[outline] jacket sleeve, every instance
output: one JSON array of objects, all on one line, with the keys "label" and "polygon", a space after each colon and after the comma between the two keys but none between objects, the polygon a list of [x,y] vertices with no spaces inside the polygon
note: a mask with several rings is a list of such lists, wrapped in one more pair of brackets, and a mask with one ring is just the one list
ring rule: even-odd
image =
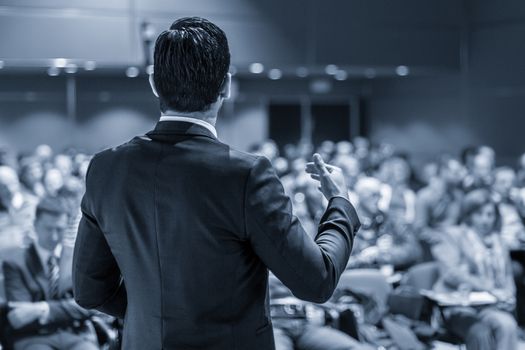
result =
[{"label": "jacket sleeve", "polygon": [[14,301],[32,302],[33,300],[32,296],[25,284],[22,273],[16,263],[8,261],[4,261],[2,265],[3,269],[4,279],[5,294],[7,302]]},{"label": "jacket sleeve", "polygon": [[269,161],[261,156],[254,162],[247,180],[245,194],[245,227],[247,237],[255,252],[265,264],[298,298],[313,302],[321,303],[326,301],[332,296],[341,274],[345,269],[351,252],[355,233],[361,225],[354,208],[347,199],[336,197],[331,199],[325,212],[321,219],[315,239],[311,238],[304,230],[297,218],[292,213],[292,205]]},{"label": "jacket sleeve", "polygon": [[48,301],[47,302],[49,305],[49,315],[46,324],[51,325],[55,325],[68,324],[72,321],[78,320],[80,321],[88,319],[93,315],[93,312],[87,310],[81,307],[77,304],[73,298],[63,298],[65,299]]},{"label": "jacket sleeve", "polygon": [[116,317],[123,318],[127,307],[127,295],[119,267],[91,209],[90,202],[90,172],[93,162],[92,162],[86,176],[86,192],[81,202],[82,217],[79,226],[73,254],[73,267],[72,276],[75,301],[81,306],[90,309],[94,309]]},{"label": "jacket sleeve", "polygon": [[[84,320],[89,318],[92,314],[92,313],[76,304],[73,298],[65,298],[58,300],[42,300],[48,303],[49,307],[49,315],[46,322],[46,325],[58,325],[69,324],[75,320]],[[5,279],[5,285],[7,301],[20,302],[36,302],[25,285],[23,274],[18,266],[14,263],[5,261],[3,264],[3,268]],[[33,323],[24,329],[31,329],[35,327]]]}]

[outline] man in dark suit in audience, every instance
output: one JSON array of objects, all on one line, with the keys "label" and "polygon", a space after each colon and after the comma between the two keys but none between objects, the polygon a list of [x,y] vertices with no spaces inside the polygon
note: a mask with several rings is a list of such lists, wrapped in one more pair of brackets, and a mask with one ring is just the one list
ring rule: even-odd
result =
[{"label": "man in dark suit in audience", "polygon": [[230,56],[227,40],[223,31],[209,21],[198,18],[185,18],[176,21],[158,37],[155,47],[152,86],[160,101],[161,117],[154,130],[127,143],[94,155],[87,174],[86,190],[81,207],[83,214],[74,251],[73,278],[75,298],[80,305],[124,318],[123,348],[129,350],[208,349],[240,350],[275,349],[268,300],[268,268],[298,297],[312,302],[323,302],[330,298],[347,263],[359,221],[351,203],[341,170],[325,164],[319,155],[305,169],[320,182],[321,191],[329,201],[314,239],[308,235],[292,212],[291,203],[268,159],[234,150],[219,140],[215,128],[218,111],[230,92],[231,76],[228,72]]},{"label": "man in dark suit in audience", "polygon": [[92,324],[87,320],[93,313],[79,306],[73,299],[71,283],[65,283],[62,277],[70,274],[61,273],[68,264],[71,268],[71,261],[65,263],[61,262],[62,236],[67,227],[67,216],[66,209],[61,201],[55,198],[46,198],[41,201],[37,207],[34,225],[37,240],[15,258],[3,263],[6,296],[9,306],[8,320],[11,327],[15,350],[33,350],[62,349],[87,350],[98,349],[97,340]]}]

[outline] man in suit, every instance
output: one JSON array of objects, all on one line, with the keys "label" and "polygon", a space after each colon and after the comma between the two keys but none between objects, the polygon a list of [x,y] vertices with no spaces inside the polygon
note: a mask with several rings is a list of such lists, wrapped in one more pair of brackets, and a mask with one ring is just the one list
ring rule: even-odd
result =
[{"label": "man in suit", "polygon": [[[3,263],[3,271],[5,279],[5,288],[9,309],[7,317],[10,325],[15,350],[36,350],[59,349],[89,350],[98,349],[97,340],[92,324],[88,320],[93,313],[79,306],[73,299],[71,283],[64,283],[63,276],[69,275],[61,273],[68,264],[63,262],[63,254],[61,242],[63,233],[67,229],[68,219],[65,207],[58,198],[45,198],[37,205],[34,227],[36,235],[36,241],[14,258]],[[69,269],[72,261],[69,260]]]},{"label": "man in suit", "polygon": [[76,242],[73,261],[73,279],[75,298],[80,305],[124,318],[123,348],[127,350],[144,349],[220,349],[237,350],[275,349],[268,300],[268,268],[298,297],[313,302],[324,302],[331,296],[350,256],[354,234],[359,226],[357,215],[347,196],[348,192],[340,169],[325,164],[319,156],[307,166],[307,171],[320,182],[320,190],[330,200],[314,241],[293,215],[290,201],[269,161],[264,157],[255,156],[232,149],[218,139],[214,125],[223,100],[229,97],[231,76],[228,72],[230,57],[226,36],[219,27],[202,18],[183,18],[174,22],[170,29],[161,33],[156,42],[154,56],[155,72],[150,78],[154,92],[160,99],[161,118],[153,130],[118,147],[101,152],[94,156],[87,174],[86,190],[81,206],[83,214]]}]

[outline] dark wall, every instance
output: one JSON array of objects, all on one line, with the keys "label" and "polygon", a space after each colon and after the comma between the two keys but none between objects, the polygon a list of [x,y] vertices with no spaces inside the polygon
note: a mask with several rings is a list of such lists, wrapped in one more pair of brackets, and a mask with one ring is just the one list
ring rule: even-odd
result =
[{"label": "dark wall", "polygon": [[525,50],[525,7],[522,1],[512,0],[497,2],[475,0],[466,3],[466,17],[463,31],[462,64],[459,73],[435,78],[402,78],[368,81],[363,84],[363,94],[372,138],[379,140],[384,139],[400,145],[404,148],[411,149],[418,161],[430,159],[435,151],[445,151],[456,153],[466,145],[483,143],[494,147],[498,155],[498,161],[503,164],[514,164],[521,153],[525,152],[525,140],[522,133],[525,128]]}]

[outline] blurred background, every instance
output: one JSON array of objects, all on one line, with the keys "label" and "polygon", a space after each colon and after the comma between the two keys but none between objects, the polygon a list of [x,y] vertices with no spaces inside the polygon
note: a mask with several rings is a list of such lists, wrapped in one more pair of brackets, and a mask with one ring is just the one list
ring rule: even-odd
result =
[{"label": "blurred background", "polygon": [[[513,349],[523,345],[525,262],[525,117],[525,2],[517,0],[492,1],[486,0],[285,0],[191,0],[0,0],[0,261],[9,261],[39,240],[37,210],[44,197],[63,200],[69,224],[61,243],[65,276],[74,240],[86,169],[92,154],[152,130],[159,117],[159,106],[146,80],[153,71],[152,54],[156,36],[180,16],[199,16],[211,20],[226,32],[231,50],[232,96],[223,106],[217,125],[219,139],[235,148],[267,156],[271,160],[302,224],[312,236],[325,204],[315,186],[304,174],[304,166],[315,150],[344,170],[352,199],[363,224],[341,286],[329,305],[308,305],[294,298],[274,277],[270,280],[277,349],[356,349],[362,345],[377,349]],[[21,291],[10,289],[5,266],[0,278],[0,343],[7,349],[21,337],[8,314],[17,309],[6,302],[16,300]],[[67,325],[90,322],[96,325],[97,343],[101,348],[118,348],[120,322],[95,313],[78,313],[64,320]],[[306,335],[316,334],[316,339],[340,339],[341,343],[317,343]],[[33,304],[47,299],[35,293],[27,302]],[[48,335],[63,329],[61,325],[53,325]],[[73,300],[65,291],[61,298]]]},{"label": "blurred background", "polygon": [[43,142],[59,148],[74,146],[93,152],[105,146],[117,144],[151,127],[158,116],[157,103],[146,81],[154,40],[175,18],[196,14],[210,19],[224,29],[230,41],[235,87],[232,100],[225,107],[218,126],[222,140],[242,149],[270,137],[280,145],[301,140],[315,142],[329,138],[335,141],[361,135],[376,141],[395,143],[402,150],[410,151],[416,161],[423,161],[439,151],[457,152],[467,145],[486,143],[494,147],[501,163],[512,164],[523,149],[521,138],[525,77],[523,36],[525,32],[525,8],[520,0],[497,3],[491,1],[417,0],[327,1],[210,1],[115,0],[111,1],[1,0],[0,5],[0,135],[2,142],[22,151],[29,150]]}]

